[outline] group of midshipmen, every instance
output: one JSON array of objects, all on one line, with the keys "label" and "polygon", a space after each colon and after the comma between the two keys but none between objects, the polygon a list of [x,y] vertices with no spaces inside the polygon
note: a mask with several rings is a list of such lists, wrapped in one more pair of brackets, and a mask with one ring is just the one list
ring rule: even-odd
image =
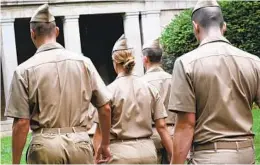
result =
[{"label": "group of midshipmen", "polygon": [[26,154],[27,163],[34,164],[90,164],[97,163],[120,164],[181,164],[187,162],[193,164],[251,164],[255,163],[254,136],[252,129],[253,122],[251,109],[254,102],[260,107],[260,59],[235,47],[223,36],[226,30],[226,26],[220,6],[215,0],[199,0],[192,13],[192,23],[195,36],[200,44],[198,48],[178,58],[175,62],[172,75],[165,72],[161,67],[161,60],[163,52],[158,37],[151,41],[145,41],[142,51],[146,74],[141,77],[135,74],[134,69],[135,63],[134,48],[128,44],[126,36],[122,35],[115,44],[112,51],[112,61],[117,77],[109,86],[105,85],[95,67],[89,58],[69,51],[55,41],[60,29],[56,26],[54,16],[50,13],[48,4],[40,6],[32,17],[30,23],[31,38],[37,50],[34,56],[18,66],[14,73],[7,105],[5,115],[14,118],[12,138],[12,162],[19,165],[29,129],[32,129],[32,138]]}]

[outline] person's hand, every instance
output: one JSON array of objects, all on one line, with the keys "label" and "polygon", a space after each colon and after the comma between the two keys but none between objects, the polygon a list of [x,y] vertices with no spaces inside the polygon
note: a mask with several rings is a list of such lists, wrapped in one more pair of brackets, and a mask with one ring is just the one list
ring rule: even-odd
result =
[{"label": "person's hand", "polygon": [[95,158],[95,162],[96,164],[107,163],[111,158],[112,157],[110,151],[109,145],[100,145],[98,148],[97,153]]}]

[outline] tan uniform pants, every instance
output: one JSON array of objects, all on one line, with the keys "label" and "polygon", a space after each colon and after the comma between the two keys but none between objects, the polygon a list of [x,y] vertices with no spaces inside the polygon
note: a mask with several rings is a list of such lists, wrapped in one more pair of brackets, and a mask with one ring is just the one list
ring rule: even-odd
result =
[{"label": "tan uniform pants", "polygon": [[143,140],[139,140],[115,141],[116,142],[111,141],[110,148],[112,156],[112,158],[109,162],[109,164],[155,164],[157,163],[157,159],[156,150],[153,141],[150,139],[141,139]]},{"label": "tan uniform pants", "polygon": [[[165,152],[165,148],[162,145],[160,136],[157,131],[155,127],[153,127],[153,136],[152,134],[151,138],[153,141],[155,145],[157,152],[157,158],[158,156],[157,164],[166,164],[166,162],[162,160],[164,159],[168,159],[167,156],[167,152],[165,155],[164,153],[165,156],[162,155],[164,154],[162,152]],[[168,130],[171,136],[173,136],[174,130],[174,126],[168,126]],[[166,156],[166,158],[162,158],[165,157]]]},{"label": "tan uniform pants", "polygon": [[27,159],[27,163],[32,164],[93,164],[94,162],[93,153],[93,149],[92,144],[87,133],[88,132],[78,132],[76,133],[55,134],[45,133],[33,134],[32,139],[30,145],[28,149]]},{"label": "tan uniform pants", "polygon": [[191,152],[191,158],[189,162],[189,164],[254,164],[255,162],[255,153],[253,147],[248,147],[250,148],[246,148],[237,150],[205,150],[193,152]]}]

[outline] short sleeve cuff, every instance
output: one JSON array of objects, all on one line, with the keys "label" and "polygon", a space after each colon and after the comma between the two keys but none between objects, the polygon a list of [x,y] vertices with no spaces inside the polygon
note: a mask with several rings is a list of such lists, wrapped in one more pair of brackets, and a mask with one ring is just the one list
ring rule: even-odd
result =
[{"label": "short sleeve cuff", "polygon": [[169,111],[176,112],[183,112],[192,113],[196,113],[196,109],[193,107],[178,106],[173,105],[169,105],[168,107]]},{"label": "short sleeve cuff", "polygon": [[166,110],[164,114],[164,112],[159,114],[156,114],[154,117],[154,121],[158,120],[159,119],[164,119],[168,117],[167,112],[166,114]]},{"label": "short sleeve cuff", "polygon": [[26,119],[30,119],[30,116],[26,114],[17,113],[19,112],[17,110],[9,109],[7,110],[6,111],[4,115],[5,117],[16,118]]},{"label": "short sleeve cuff", "polygon": [[95,104],[95,107],[99,108],[109,103],[110,103],[111,99],[109,98],[105,98],[100,100],[99,101],[99,102],[94,103],[96,104],[93,103],[94,106]]}]

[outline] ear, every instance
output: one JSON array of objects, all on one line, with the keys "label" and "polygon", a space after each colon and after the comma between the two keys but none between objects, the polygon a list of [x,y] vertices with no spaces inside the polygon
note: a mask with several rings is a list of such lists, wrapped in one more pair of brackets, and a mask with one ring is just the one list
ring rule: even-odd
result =
[{"label": "ear", "polygon": [[223,26],[221,30],[222,35],[224,35],[227,29],[226,21],[225,23],[224,21]]},{"label": "ear", "polygon": [[200,32],[199,25],[194,21],[192,21],[193,26],[194,30],[194,32],[198,34]]},{"label": "ear", "polygon": [[145,64],[149,62],[149,60],[147,56],[143,56],[143,63]]},{"label": "ear", "polygon": [[36,40],[36,36],[35,32],[31,29],[30,30],[31,38],[32,40]]},{"label": "ear", "polygon": [[56,26],[55,28],[56,38],[59,36],[59,27]]},{"label": "ear", "polygon": [[194,21],[192,21],[194,34],[197,40],[200,41],[200,34],[199,36],[200,32],[200,29],[199,24],[198,24]]}]

